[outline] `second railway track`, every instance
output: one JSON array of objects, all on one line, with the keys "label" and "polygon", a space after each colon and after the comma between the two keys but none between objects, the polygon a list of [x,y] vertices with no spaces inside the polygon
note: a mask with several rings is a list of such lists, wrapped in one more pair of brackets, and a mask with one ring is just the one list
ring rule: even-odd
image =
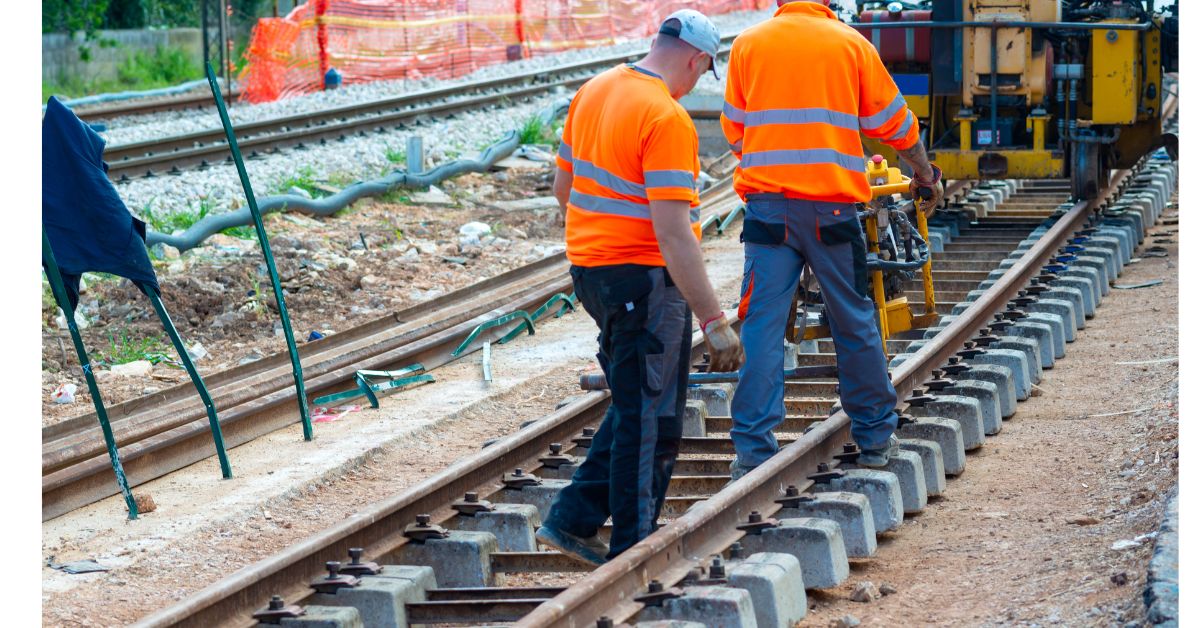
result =
[{"label": "second railway track", "polygon": [[[607,392],[591,392],[410,489],[381,499],[377,504],[280,553],[248,566],[139,622],[145,626],[251,625],[274,595],[284,614],[308,607],[314,618],[324,613],[356,615],[367,625],[379,625],[381,607],[356,603],[355,586],[337,579],[362,568],[345,564],[348,555],[385,565],[383,578],[400,575],[418,583],[389,607],[391,625],[516,623],[523,626],[592,626],[663,616],[686,617],[687,595],[673,587],[721,580],[719,573],[703,571],[714,555],[729,556],[730,546],[741,540],[746,554],[763,542],[744,536],[775,526],[772,517],[795,517],[803,495],[856,472],[842,445],[850,441],[848,416],[834,408],[836,389],[832,379],[788,383],[786,420],[779,429],[781,452],[737,482],[727,485],[731,419],[718,400],[702,422],[704,435],[684,438],[661,529],[611,562],[592,571],[531,545],[535,515],[526,532],[483,543],[466,531],[479,529],[462,511],[474,509],[464,495],[498,504],[535,504],[541,517],[555,484],[568,478],[571,467],[562,454],[581,456],[606,407]],[[1066,202],[1066,183],[1026,183],[993,210],[961,219],[944,251],[934,254],[934,273],[944,319],[934,333],[889,341],[889,352],[906,355],[893,363],[892,378],[904,408],[928,424],[932,413],[919,408],[936,404],[957,372],[981,362],[979,357],[1007,344],[1023,357],[1024,370],[1011,370],[1007,382],[1020,397],[1022,386],[1036,380],[1046,358],[1059,356],[1057,341],[1071,339],[1162,210],[1176,184],[1173,164],[1147,159],[1134,171],[1119,171],[1097,202]],[[925,448],[921,460],[933,468],[919,473],[930,482],[923,495],[946,489],[935,471],[939,465],[948,476],[962,471],[963,453],[997,431],[1004,406],[996,392],[971,415],[936,422],[958,436],[942,443],[940,458]],[[922,506],[913,481],[895,499],[871,497],[872,519],[881,530]],[[1037,341],[1008,339],[1008,326],[1037,312],[1062,312]],[[822,341],[815,352],[796,355],[798,366],[832,364],[831,348]],[[476,547],[472,568],[454,557],[454,548]],[[431,538],[428,525],[449,528],[449,539]],[[644,597],[654,580],[663,593]],[[824,587],[815,572],[808,586]]]},{"label": "second railway track", "polygon": [[[307,143],[322,143],[370,133],[382,132],[427,117],[478,109],[548,93],[559,88],[568,89],[580,85],[599,71],[623,62],[634,61],[645,54],[645,49],[530,72],[408,93],[383,99],[241,124],[236,129],[239,147],[249,159],[274,152],[285,147],[301,147]],[[227,161],[229,149],[222,129],[214,125],[212,129],[168,137],[108,146],[104,154],[110,178],[118,182],[138,177],[178,174],[188,168],[218,165]],[[722,37],[723,54],[727,54],[733,35]]]}]

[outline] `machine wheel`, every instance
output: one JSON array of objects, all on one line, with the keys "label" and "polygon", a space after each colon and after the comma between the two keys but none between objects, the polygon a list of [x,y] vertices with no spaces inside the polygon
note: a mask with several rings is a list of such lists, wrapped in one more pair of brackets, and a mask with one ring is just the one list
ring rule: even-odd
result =
[{"label": "machine wheel", "polygon": [[1102,186],[1106,185],[1102,178],[1107,179],[1107,176],[1102,177],[1102,170],[1100,144],[1091,142],[1078,142],[1072,145],[1071,156],[1071,188],[1073,197],[1078,200],[1091,200],[1096,198]]}]

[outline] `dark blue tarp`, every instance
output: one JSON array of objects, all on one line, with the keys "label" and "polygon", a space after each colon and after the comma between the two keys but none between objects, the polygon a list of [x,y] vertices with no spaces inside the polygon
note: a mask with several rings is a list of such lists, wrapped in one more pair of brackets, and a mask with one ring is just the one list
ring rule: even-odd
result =
[{"label": "dark blue tarp", "polygon": [[42,137],[42,189],[43,205],[42,222],[67,288],[72,308],[77,305],[79,281],[82,272],[103,272],[126,277],[143,289],[147,287],[158,292],[159,286],[145,247],[145,223],[130,214],[107,175],[107,166],[102,159],[105,142],[98,134],[55,98],[50,97],[43,120]]}]

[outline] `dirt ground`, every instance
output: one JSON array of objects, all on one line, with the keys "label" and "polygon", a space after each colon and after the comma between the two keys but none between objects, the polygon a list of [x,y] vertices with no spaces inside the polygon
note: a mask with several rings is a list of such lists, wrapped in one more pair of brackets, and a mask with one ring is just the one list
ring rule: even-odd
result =
[{"label": "dirt ground", "polygon": [[[578,393],[578,375],[594,367],[595,325],[584,313],[539,322],[536,343],[517,341],[496,349],[492,356],[493,383],[486,387],[480,380],[479,353],[433,371],[439,381],[383,397],[379,411],[366,408],[334,423],[316,423],[317,442],[305,444],[296,425],[229,451],[236,478],[221,482],[215,462],[210,459],[139,487],[153,496],[159,509],[133,522],[126,521],[119,497],[109,498],[42,524],[42,549],[45,560],[56,563],[93,559],[110,568],[109,572],[73,575],[42,567],[43,624],[49,626],[124,625],[338,522],[388,494],[410,487],[476,450],[485,440],[512,433],[525,421],[549,414],[561,400]],[[722,302],[732,303],[741,280],[742,252],[735,233],[705,240],[706,264]]]},{"label": "dirt ground", "polygon": [[[1137,290],[1114,290],[1063,359],[1043,376],[1041,395],[1021,404],[1017,415],[970,460],[966,474],[949,482],[947,494],[882,540],[877,557],[853,564],[850,581],[838,589],[809,593],[810,615],[801,625],[823,626],[851,614],[865,625],[1123,625],[1143,618],[1141,595],[1152,538],[1130,549],[1114,550],[1112,544],[1157,530],[1164,500],[1177,478],[1177,328],[1177,245],[1167,242],[1168,258],[1146,258],[1128,267],[1118,284],[1164,278],[1163,285]],[[447,396],[437,384],[387,397],[377,417],[364,411],[338,423],[319,425],[320,450],[365,432],[357,454],[324,460],[330,470],[307,477],[299,462],[272,471],[262,464],[225,485],[215,481],[191,484],[189,476],[215,477],[215,464],[200,463],[149,488],[163,498],[160,511],[126,523],[115,497],[43,526],[43,555],[54,562],[95,558],[112,567],[110,572],[71,576],[43,567],[43,624],[59,627],[126,624],[346,517],[384,494],[410,486],[475,450],[483,440],[515,431],[521,422],[544,414],[576,390],[576,377],[588,360],[573,347],[593,341],[584,316],[569,316],[539,328],[539,337],[562,343],[538,350],[538,355],[561,354],[564,371],[514,380],[495,394],[476,391],[451,404],[416,413],[409,411],[421,394],[428,400]],[[730,302],[740,274],[737,239],[728,235],[705,246],[723,302]],[[235,468],[266,452],[287,460],[307,450],[296,429],[281,430],[256,449],[235,448]],[[532,362],[531,348],[518,344],[493,356],[500,378]],[[867,581],[894,586],[897,593],[866,604],[848,600],[854,585]],[[470,361],[438,371],[446,385],[478,380],[477,363]],[[222,331],[209,350],[226,346],[247,352],[253,339]],[[449,217],[450,209],[430,209],[426,220],[444,219],[451,237],[465,220]],[[234,501],[218,496],[265,484],[269,487]],[[172,512],[173,500],[195,502],[188,513]],[[1174,241],[1176,227],[1159,226],[1154,232]],[[337,227],[310,227],[318,235]]]},{"label": "dirt ground", "polygon": [[[865,626],[1138,626],[1144,622],[1143,590],[1154,539],[1141,537],[1158,530],[1166,500],[1178,480],[1178,226],[1158,225],[1143,246],[1166,246],[1168,257],[1146,257],[1127,267],[1116,283],[1122,285],[1162,279],[1162,285],[1132,290],[1113,289],[1063,358],[1043,374],[1039,395],[1021,403],[1015,416],[976,453],[969,455],[967,469],[919,516],[907,518],[899,530],[882,536],[876,557],[852,564],[851,577],[842,587],[809,595],[810,613],[801,625],[826,626],[850,614]],[[872,602],[851,602],[853,588],[865,581],[893,586],[897,592]]]},{"label": "dirt ground", "polygon": [[[550,196],[551,166],[510,170],[500,175],[471,174],[445,183],[449,205],[421,205],[393,197],[387,201],[361,201],[349,211],[327,218],[293,214],[269,214],[265,220],[297,342],[304,342],[311,332],[342,331],[391,311],[418,303],[562,250],[562,229],[555,224],[556,209],[506,210],[494,202]],[[217,234],[195,249],[155,262],[165,305],[187,346],[199,341],[209,355],[196,362],[202,375],[285,350],[274,296],[257,241]],[[93,362],[114,362],[158,354],[174,360],[178,358],[148,301],[128,280],[88,274],[84,281],[95,279],[81,297],[81,308],[90,324],[82,332]],[[43,299],[42,341],[43,426],[94,410],[67,332],[54,321],[60,314],[52,299]],[[125,401],[188,380],[181,365],[158,361],[147,376],[116,375],[107,368],[96,369],[102,396],[107,405]],[[468,222],[483,222],[494,229],[478,243],[460,243],[459,228]],[[77,385],[75,403],[55,404],[50,395],[63,382]]]}]

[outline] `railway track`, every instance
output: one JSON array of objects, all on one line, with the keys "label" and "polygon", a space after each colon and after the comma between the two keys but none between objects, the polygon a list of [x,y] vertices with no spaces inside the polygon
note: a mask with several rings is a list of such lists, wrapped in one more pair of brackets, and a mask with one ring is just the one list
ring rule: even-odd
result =
[{"label": "railway track", "polygon": [[[404,94],[390,98],[242,124],[237,126],[238,144],[249,159],[277,152],[284,147],[302,148],[309,143],[323,143],[400,128],[424,118],[482,109],[509,101],[518,101],[550,92],[556,89],[571,89],[591,78],[597,72],[619,63],[635,61],[648,51],[639,51],[557,66],[553,68]],[[119,182],[138,177],[178,174],[191,167],[204,168],[229,161],[229,151],[222,128],[216,127],[208,130],[106,147],[104,156],[110,178]],[[721,39],[725,55],[735,35],[727,35]]]},{"label": "railway track", "polygon": [[[560,253],[342,332],[300,346],[300,357],[310,398],[352,387],[357,370],[395,370],[418,362],[429,372],[457,358],[453,352],[479,325],[515,310],[533,312],[557,295],[572,293],[566,257]],[[130,485],[136,486],[214,455],[205,409],[189,384],[180,384],[155,394],[111,406],[107,409]],[[48,520],[117,493],[95,412],[91,412],[42,428],[42,520]],[[205,377],[219,414],[226,445],[231,448],[298,421],[289,357],[283,352]],[[705,220],[710,231],[739,203],[726,179],[703,194]],[[511,328],[511,324],[482,333],[463,355],[477,350],[484,340],[495,341]]]},{"label": "railway track", "polygon": [[[926,495],[944,490],[945,475],[961,473],[965,451],[977,447],[1013,413],[1005,390],[1017,399],[1064,350],[1161,211],[1177,181],[1173,164],[1145,159],[1134,171],[1118,171],[1098,201],[1070,203],[1067,182],[1028,182],[991,209],[986,202],[939,224],[952,236],[933,262],[943,318],[937,330],[887,342],[894,355],[892,377],[904,411],[918,417],[900,430],[917,454],[892,468],[885,497],[853,467],[848,417],[835,408],[835,380],[798,381],[787,384],[787,417],[779,429],[781,452],[736,483],[727,484],[731,421],[720,390],[698,388],[709,415],[699,420],[703,435],[685,437],[664,512],[668,524],[605,566],[592,570],[532,545],[532,531],[554,491],[572,472],[570,456],[581,457],[608,404],[607,392],[590,392],[425,481],[275,555],[246,567],[172,606],[145,616],[141,626],[251,625],[275,595],[273,620],[306,609],[309,617],[355,616],[366,625],[518,623],[523,626],[600,626],[655,617],[687,618],[709,590],[676,586],[719,583],[731,572],[713,568],[712,556],[724,555],[728,568],[734,542],[743,554],[760,551],[783,520],[809,513],[805,495],[832,487],[865,494],[871,515],[860,512],[858,525],[869,518],[877,531],[896,527],[904,514],[919,510]],[[812,555],[799,556],[808,588],[831,586],[847,556],[866,556],[872,543],[850,523],[808,525],[823,530],[830,549],[829,574],[811,567]],[[463,514],[478,509],[477,499],[527,514],[519,532],[481,541],[482,517]],[[966,368],[980,378],[1006,370],[980,366],[1004,362],[1011,365],[991,388],[952,380]],[[351,587],[344,574],[365,574],[361,565],[346,564],[347,556],[384,565],[384,573]],[[833,364],[832,346],[822,341],[815,352],[795,355],[798,366]],[[355,602],[399,581],[410,583],[388,604]],[[987,186],[974,198],[1006,196],[997,186]],[[717,195],[709,200],[708,212],[728,201]]]},{"label": "railway track", "polygon": [[[180,96],[139,98],[113,104],[82,107],[74,111],[79,118],[87,122],[95,122],[128,116],[170,111],[201,111],[213,107],[212,95],[206,91],[202,93],[185,94]],[[240,96],[240,91],[236,89],[225,94],[226,101],[233,101]]]}]

